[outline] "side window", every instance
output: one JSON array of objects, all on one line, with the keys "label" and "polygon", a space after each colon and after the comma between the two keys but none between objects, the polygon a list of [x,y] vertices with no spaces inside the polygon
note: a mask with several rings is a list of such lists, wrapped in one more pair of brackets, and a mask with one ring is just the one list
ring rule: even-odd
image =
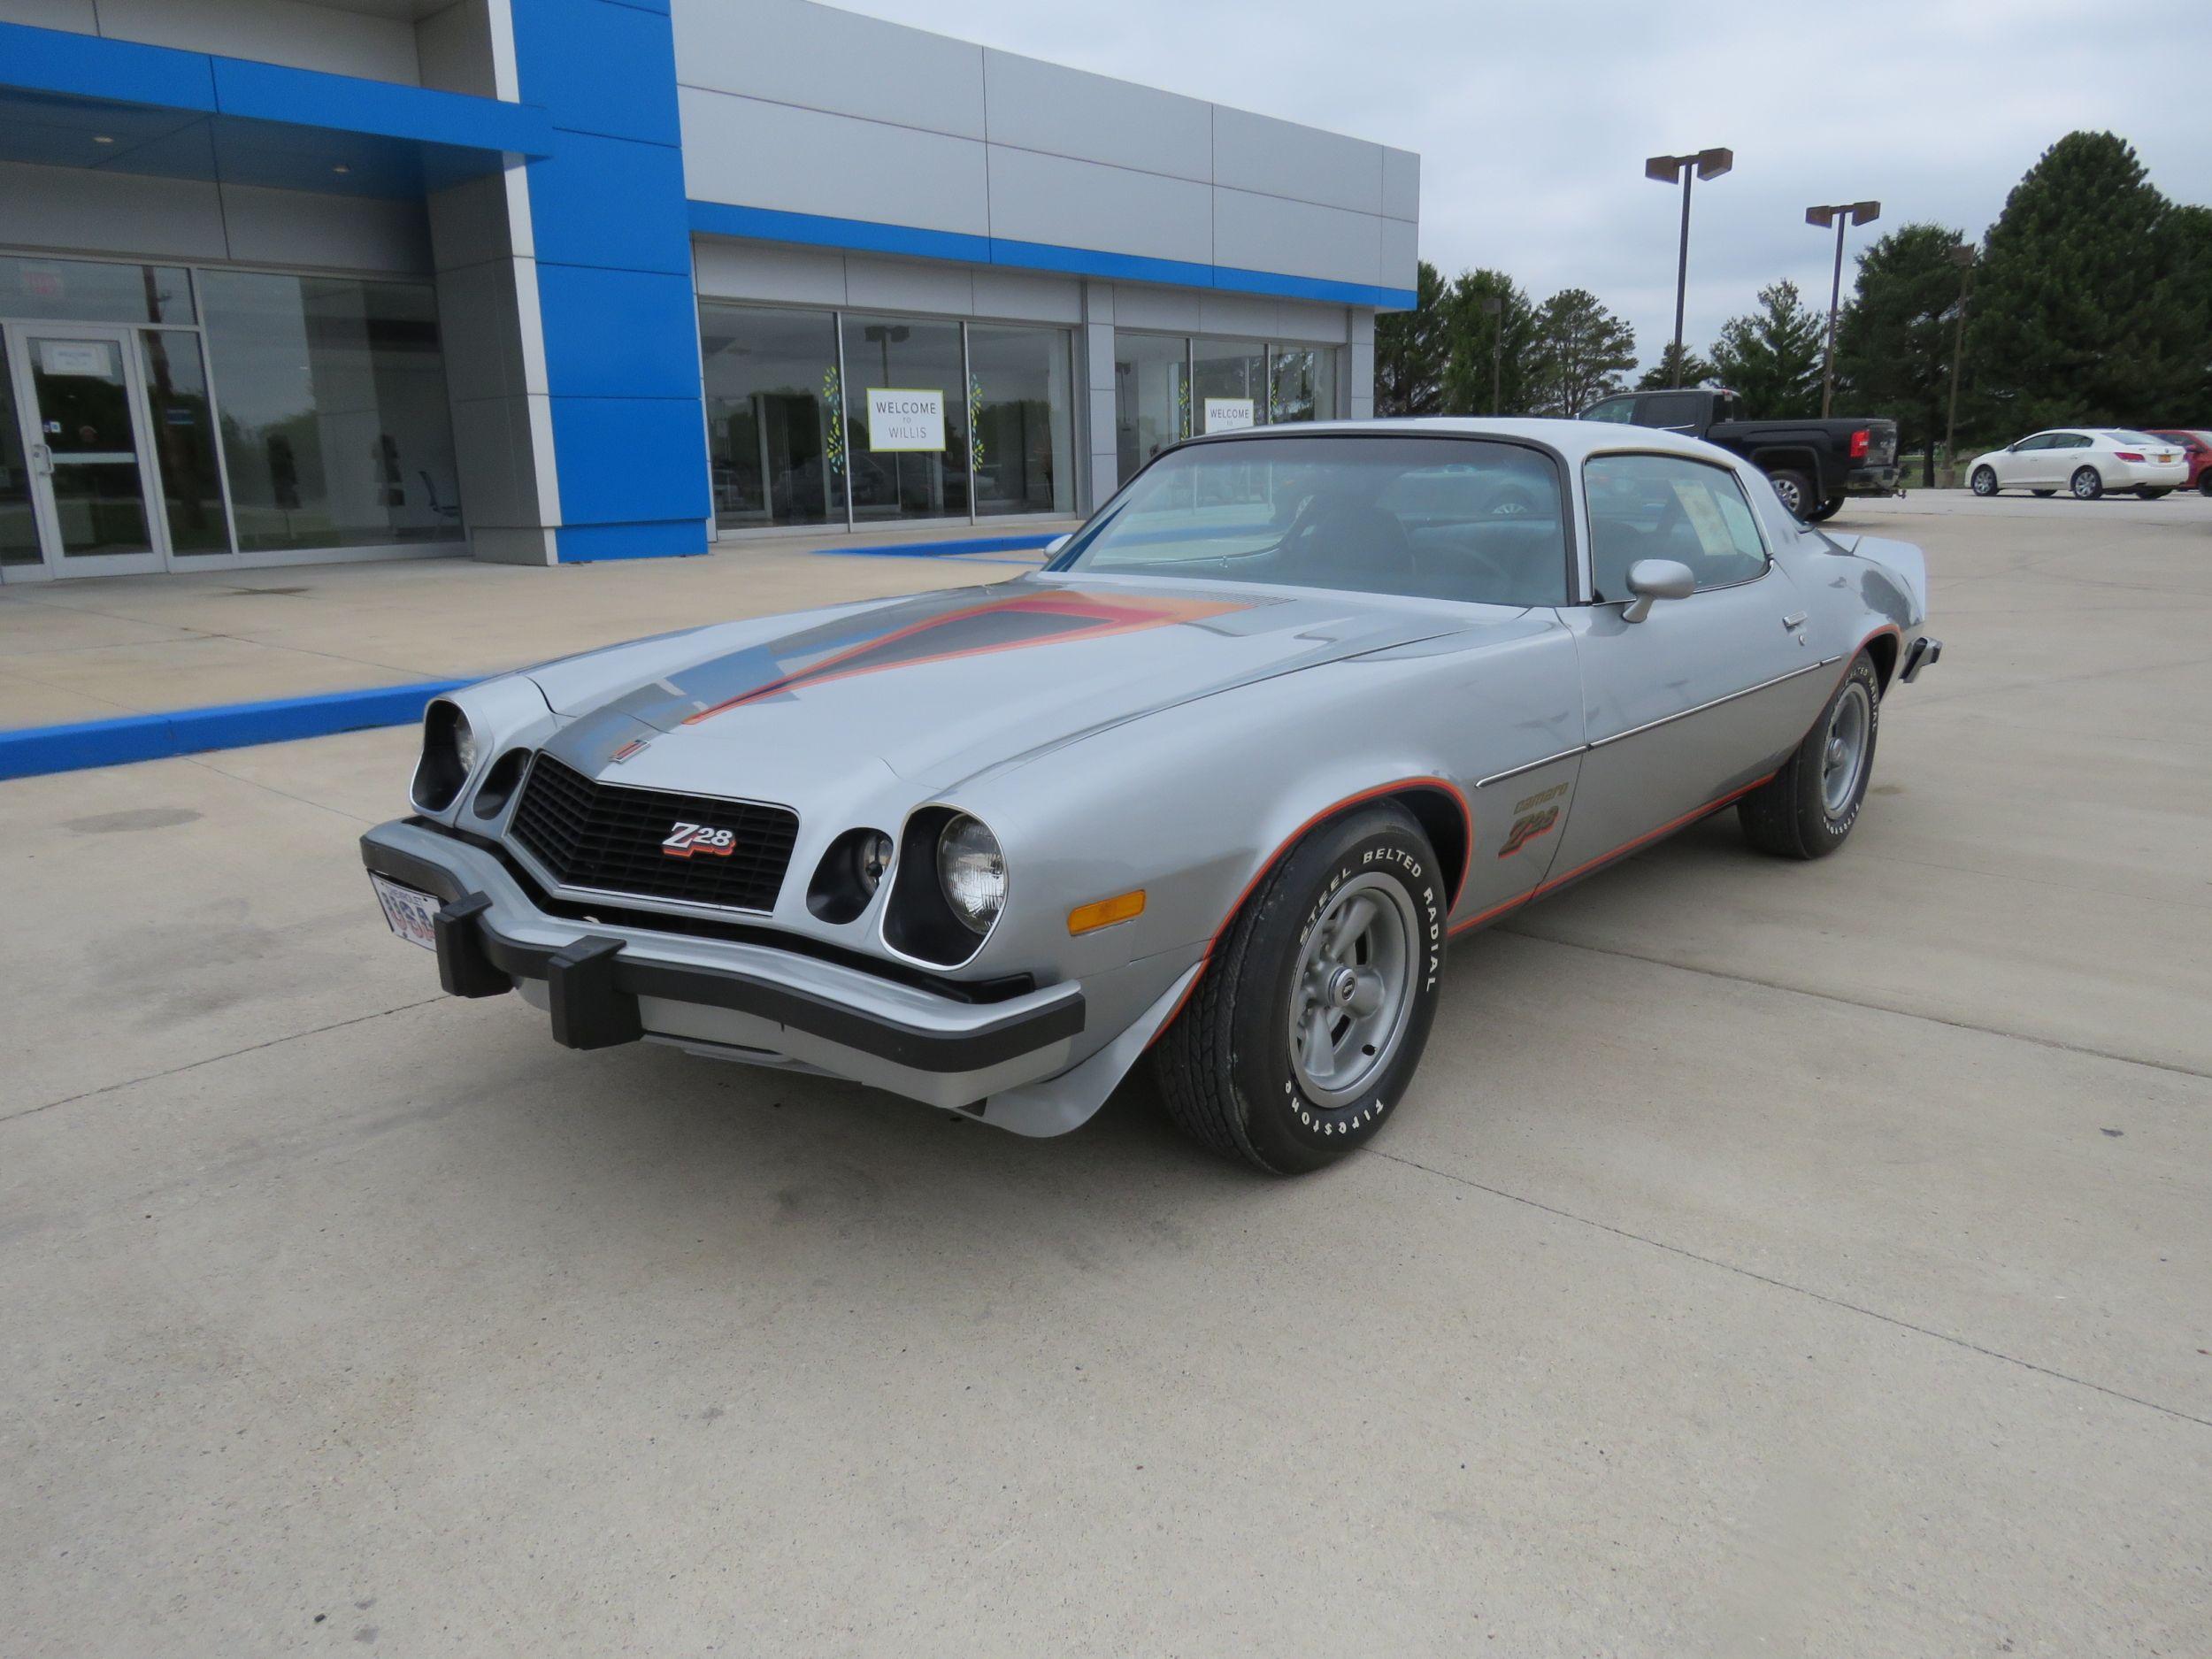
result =
[{"label": "side window", "polygon": [[1654,395],[1647,398],[1640,424],[1656,428],[1686,428],[1696,426],[1700,397],[1694,393],[1676,392]]},{"label": "side window", "polygon": [[2085,434],[2068,434],[2058,439],[2056,447],[2070,449],[2080,449],[2092,447],[2093,440]]},{"label": "side window", "polygon": [[1627,425],[1632,421],[1635,400],[1634,396],[1620,396],[1601,401],[1581,412],[1580,419]]},{"label": "side window", "polygon": [[2026,452],[2041,450],[2053,447],[2054,440],[2050,434],[2038,434],[2021,441],[2017,445],[2016,452]]},{"label": "side window", "polygon": [[1733,471],[1678,456],[1642,455],[1594,455],[1586,463],[1584,472],[1595,588],[1601,602],[1626,599],[1628,568],[1639,560],[1651,558],[1677,560],[1690,568],[1700,590],[1733,585],[1763,575],[1768,557],[1750,506]]}]

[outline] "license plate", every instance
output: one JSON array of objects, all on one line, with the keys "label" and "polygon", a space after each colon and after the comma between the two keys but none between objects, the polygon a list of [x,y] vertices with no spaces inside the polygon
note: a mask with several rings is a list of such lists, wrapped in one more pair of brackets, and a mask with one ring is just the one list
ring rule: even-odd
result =
[{"label": "license plate", "polygon": [[372,872],[371,880],[391,932],[402,939],[434,951],[436,948],[434,919],[443,902],[435,896],[400,885]]}]

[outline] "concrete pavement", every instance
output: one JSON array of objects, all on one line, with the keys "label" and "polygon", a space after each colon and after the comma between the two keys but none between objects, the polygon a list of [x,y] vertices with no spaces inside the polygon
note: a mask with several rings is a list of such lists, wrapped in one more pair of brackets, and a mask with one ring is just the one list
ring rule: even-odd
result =
[{"label": "concrete pavement", "polygon": [[1814,866],[1759,861],[1717,819],[1460,948],[1419,1085],[1374,1150],[1314,1179],[1267,1184],[1203,1158],[1166,1132],[1141,1081],[1074,1138],[1026,1143],[856,1088],[712,1066],[661,1050],[561,1051],[526,1007],[440,999],[425,957],[384,935],[351,848],[359,826],[398,810],[411,735],[368,733],[0,785],[0,863],[13,972],[0,1046],[0,1649],[29,1655],[311,1651],[854,1653],[2203,1654],[2212,1640],[2212,890],[2203,859],[2212,818],[2212,503],[1914,501],[1855,505],[1836,527],[1918,539],[1928,549],[1946,661],[1886,706],[1872,800],[1848,849]]}]

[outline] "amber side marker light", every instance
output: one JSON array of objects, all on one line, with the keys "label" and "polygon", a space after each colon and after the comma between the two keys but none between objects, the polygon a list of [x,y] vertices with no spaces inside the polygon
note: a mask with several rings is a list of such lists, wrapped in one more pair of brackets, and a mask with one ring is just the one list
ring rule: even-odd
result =
[{"label": "amber side marker light", "polygon": [[1079,936],[1135,918],[1143,912],[1146,903],[1146,891],[1140,889],[1079,906],[1069,912],[1068,931],[1071,936]]}]

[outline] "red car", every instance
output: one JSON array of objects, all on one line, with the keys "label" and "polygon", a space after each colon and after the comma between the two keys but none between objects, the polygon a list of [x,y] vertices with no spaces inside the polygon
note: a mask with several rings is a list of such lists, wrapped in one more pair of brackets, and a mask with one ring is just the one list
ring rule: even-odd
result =
[{"label": "red car", "polygon": [[2212,496],[2212,431],[2181,428],[2144,428],[2150,435],[2169,439],[2182,446],[2189,469],[2185,487]]}]

